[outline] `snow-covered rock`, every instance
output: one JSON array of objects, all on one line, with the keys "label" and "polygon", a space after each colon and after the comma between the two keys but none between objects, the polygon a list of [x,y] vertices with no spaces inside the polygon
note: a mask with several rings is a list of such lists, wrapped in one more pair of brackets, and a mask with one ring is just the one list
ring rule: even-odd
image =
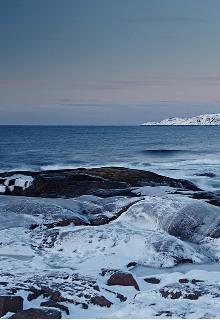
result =
[{"label": "snow-covered rock", "polygon": [[4,194],[5,193],[7,189],[11,192],[12,192],[17,188],[24,190],[30,187],[34,179],[30,176],[26,176],[22,174],[14,174],[14,175],[2,178],[0,176],[0,194]]},{"label": "snow-covered rock", "polygon": [[142,126],[161,125],[220,125],[220,113],[216,113],[218,114],[208,114],[196,116],[190,118],[184,117],[186,118],[175,117],[169,118],[156,122],[148,122],[141,124]]},{"label": "snow-covered rock", "polygon": [[[49,308],[61,310],[63,318],[152,318],[156,317],[195,318],[217,317],[220,313],[220,274],[219,270],[220,252],[220,208],[202,200],[189,198],[184,192],[179,194],[176,189],[182,180],[172,180],[173,183],[164,183],[165,176],[159,185],[138,187],[132,184],[132,196],[122,195],[102,197],[85,193],[81,196],[61,198],[1,195],[0,200],[0,273],[1,279],[0,296],[19,296],[23,298],[25,311]],[[29,182],[32,189],[34,183],[29,176],[13,176],[13,181],[8,174],[1,180],[2,187],[19,186],[26,188]],[[153,282],[145,281],[146,277],[156,277],[160,281]],[[111,274],[116,274],[120,279],[109,281]],[[190,194],[200,192],[191,188]],[[130,279],[134,279],[135,287],[130,284]],[[128,178],[134,180],[134,171]],[[8,313],[4,317],[17,316]],[[80,218],[81,224],[73,223]],[[81,183],[85,177],[79,176]],[[99,218],[100,224],[94,223]],[[122,173],[127,177],[128,171]],[[186,279],[185,283],[179,280]]]}]

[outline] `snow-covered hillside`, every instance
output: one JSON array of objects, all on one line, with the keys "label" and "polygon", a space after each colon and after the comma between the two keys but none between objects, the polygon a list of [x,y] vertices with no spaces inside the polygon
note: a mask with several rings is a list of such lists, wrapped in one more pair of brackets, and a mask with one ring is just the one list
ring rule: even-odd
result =
[{"label": "snow-covered hillside", "polygon": [[181,118],[177,117],[169,118],[162,120],[158,122],[147,122],[142,124],[143,126],[152,125],[220,125],[220,113],[216,114],[209,114],[201,115],[189,118]]}]

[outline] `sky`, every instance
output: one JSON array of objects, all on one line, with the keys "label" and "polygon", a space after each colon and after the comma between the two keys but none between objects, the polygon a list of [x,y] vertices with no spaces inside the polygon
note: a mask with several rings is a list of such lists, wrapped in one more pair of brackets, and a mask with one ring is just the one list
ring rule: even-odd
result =
[{"label": "sky", "polygon": [[46,124],[99,125],[135,125],[143,122],[175,116],[191,116],[207,113],[220,113],[220,0],[214,0],[8,0],[0,0],[0,124]]}]

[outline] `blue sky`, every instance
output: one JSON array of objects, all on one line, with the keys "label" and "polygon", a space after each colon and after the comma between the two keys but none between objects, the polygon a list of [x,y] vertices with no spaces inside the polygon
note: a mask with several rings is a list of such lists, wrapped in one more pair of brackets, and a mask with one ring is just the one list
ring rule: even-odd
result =
[{"label": "blue sky", "polygon": [[144,121],[161,119],[172,116],[189,116],[203,113],[220,112],[220,0],[39,0],[0,0],[0,124],[137,124]]}]

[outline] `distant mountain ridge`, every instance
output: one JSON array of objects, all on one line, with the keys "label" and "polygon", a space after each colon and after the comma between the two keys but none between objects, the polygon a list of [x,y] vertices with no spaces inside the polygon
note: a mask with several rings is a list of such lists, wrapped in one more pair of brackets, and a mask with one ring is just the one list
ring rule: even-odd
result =
[{"label": "distant mountain ridge", "polygon": [[196,116],[189,118],[183,118],[175,117],[169,118],[156,122],[148,122],[141,124],[142,126],[159,125],[220,125],[220,113],[216,113],[218,114],[207,114]]}]

